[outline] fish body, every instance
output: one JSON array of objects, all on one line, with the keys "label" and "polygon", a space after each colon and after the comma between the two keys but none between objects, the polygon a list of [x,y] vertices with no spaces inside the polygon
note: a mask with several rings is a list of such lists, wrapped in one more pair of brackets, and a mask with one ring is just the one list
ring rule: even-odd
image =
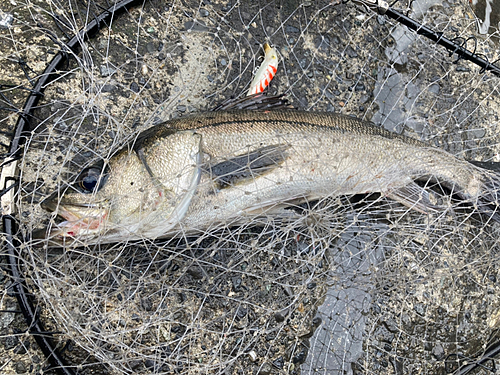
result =
[{"label": "fish body", "polygon": [[50,237],[59,240],[69,237],[85,243],[101,243],[148,238],[154,239],[181,233],[201,231],[222,226],[239,224],[256,216],[280,214],[285,206],[327,197],[351,194],[380,192],[422,212],[429,212],[441,209],[432,204],[415,181],[429,178],[442,183],[455,193],[475,204],[496,212],[496,194],[489,190],[497,186],[497,175],[477,167],[444,151],[414,139],[396,134],[356,118],[330,113],[273,110],[269,111],[230,111],[212,112],[172,120],[156,126],[140,134],[134,143],[117,152],[104,167],[94,169],[93,175],[86,171],[76,184],[67,188],[60,198],[51,197],[42,205],[68,220],[49,232]]}]

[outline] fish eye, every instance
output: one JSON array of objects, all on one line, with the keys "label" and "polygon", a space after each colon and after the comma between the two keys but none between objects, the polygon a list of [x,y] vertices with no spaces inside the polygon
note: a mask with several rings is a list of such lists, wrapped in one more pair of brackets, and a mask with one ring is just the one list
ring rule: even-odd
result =
[{"label": "fish eye", "polygon": [[92,166],[85,169],[81,172],[77,179],[77,185],[79,189],[84,193],[92,193],[98,191],[103,184],[105,179],[106,175],[102,173],[102,168],[96,166]]}]

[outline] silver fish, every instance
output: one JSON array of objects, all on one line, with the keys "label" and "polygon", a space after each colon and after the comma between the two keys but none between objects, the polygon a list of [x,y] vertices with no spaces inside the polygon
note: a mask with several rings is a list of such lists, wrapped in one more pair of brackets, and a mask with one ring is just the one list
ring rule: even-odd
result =
[{"label": "silver fish", "polygon": [[447,152],[411,138],[399,135],[358,119],[337,114],[294,111],[290,110],[254,111],[241,110],[213,112],[168,121],[143,132],[133,144],[118,151],[107,163],[84,169],[75,183],[45,200],[42,206],[67,220],[56,227],[48,229],[46,235],[55,240],[75,240],[82,244],[105,243],[148,238],[152,239],[205,230],[219,226],[238,224],[261,215],[278,215],[289,205],[327,197],[352,194],[379,192],[419,211],[427,213],[438,212],[444,209],[432,202],[426,190],[414,181],[435,181],[497,220],[498,201],[496,193],[500,179],[496,173],[480,168]]}]

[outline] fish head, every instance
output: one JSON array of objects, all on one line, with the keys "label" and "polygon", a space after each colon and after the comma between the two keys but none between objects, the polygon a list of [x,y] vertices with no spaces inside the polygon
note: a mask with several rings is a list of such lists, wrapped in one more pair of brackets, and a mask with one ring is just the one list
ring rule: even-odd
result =
[{"label": "fish head", "polygon": [[56,241],[66,238],[87,237],[93,237],[99,235],[102,231],[105,223],[109,215],[111,204],[109,196],[102,191],[103,187],[106,185],[110,175],[110,167],[101,162],[82,170],[74,182],[59,189],[41,202],[42,208],[56,215],[65,220],[43,231],[46,236]]},{"label": "fish head", "polygon": [[83,169],[72,183],[53,193],[41,203],[42,208],[65,220],[46,229],[43,237],[57,244],[68,244],[76,241],[81,244],[107,243],[144,238],[157,238],[162,236],[178,224],[187,212],[191,200],[194,195],[201,176],[201,135],[183,130],[162,139],[142,141],[140,147],[133,146],[121,150],[107,162],[102,162]]}]

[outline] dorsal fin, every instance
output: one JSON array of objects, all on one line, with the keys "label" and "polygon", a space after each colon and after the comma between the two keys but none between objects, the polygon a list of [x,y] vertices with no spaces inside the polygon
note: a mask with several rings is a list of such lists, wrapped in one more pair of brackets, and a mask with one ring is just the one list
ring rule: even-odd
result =
[{"label": "dorsal fin", "polygon": [[288,99],[285,98],[285,94],[283,94],[272,96],[268,96],[262,93],[252,95],[243,97],[243,98],[234,98],[227,99],[211,110],[214,111],[237,110],[255,110],[290,109],[295,109],[288,103]]}]

